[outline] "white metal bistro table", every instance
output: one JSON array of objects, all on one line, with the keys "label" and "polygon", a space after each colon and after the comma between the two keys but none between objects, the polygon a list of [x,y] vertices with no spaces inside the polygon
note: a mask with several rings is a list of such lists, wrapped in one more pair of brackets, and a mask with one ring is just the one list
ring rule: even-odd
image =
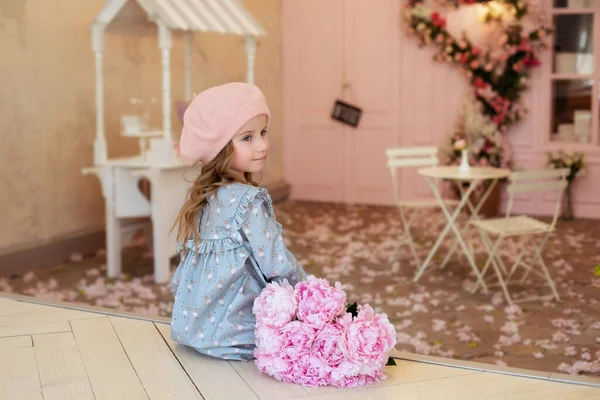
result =
[{"label": "white metal bistro table", "polygon": [[[486,291],[487,287],[475,263],[474,258],[468,248],[456,223],[456,219],[465,206],[469,207],[472,219],[479,219],[478,212],[498,180],[510,176],[510,170],[506,169],[487,167],[472,167],[466,171],[459,170],[457,166],[438,166],[434,167],[419,169],[417,173],[424,176],[443,212],[448,221],[427,257],[421,266],[419,266],[413,281],[417,282],[431,262],[440,245],[451,230],[455,233],[456,240],[466,257],[479,283]],[[452,180],[458,187],[461,193],[461,199],[452,214],[450,212],[440,193],[437,183],[439,179]],[[491,181],[477,205],[473,205],[469,198],[476,187],[485,181]],[[465,191],[461,185],[466,182],[470,184]]]}]

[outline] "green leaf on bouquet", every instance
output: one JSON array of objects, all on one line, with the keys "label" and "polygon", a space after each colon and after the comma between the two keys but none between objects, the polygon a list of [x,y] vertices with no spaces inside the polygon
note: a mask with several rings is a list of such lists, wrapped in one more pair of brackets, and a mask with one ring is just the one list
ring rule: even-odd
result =
[{"label": "green leaf on bouquet", "polygon": [[395,366],[397,365],[395,361],[392,357],[389,357],[387,362],[386,365],[387,366]]},{"label": "green leaf on bouquet", "polygon": [[600,265],[598,265],[595,267],[594,276],[599,277],[600,277]]},{"label": "green leaf on bouquet", "polygon": [[358,306],[356,302],[352,303],[354,304],[348,306],[346,311],[352,315],[354,319],[358,314]]}]

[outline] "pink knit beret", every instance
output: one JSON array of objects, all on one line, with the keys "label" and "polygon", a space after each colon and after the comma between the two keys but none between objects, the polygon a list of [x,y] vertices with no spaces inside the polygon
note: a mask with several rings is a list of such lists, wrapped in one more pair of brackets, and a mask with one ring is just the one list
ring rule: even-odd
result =
[{"label": "pink knit beret", "polygon": [[186,110],[183,119],[183,127],[179,145],[180,149],[180,157],[185,165],[194,165],[199,162],[205,164],[213,160],[242,127],[251,119],[262,114],[267,115],[267,124],[270,120],[270,111],[264,96],[259,88],[250,84],[239,82],[234,82],[208,89],[196,96]]}]

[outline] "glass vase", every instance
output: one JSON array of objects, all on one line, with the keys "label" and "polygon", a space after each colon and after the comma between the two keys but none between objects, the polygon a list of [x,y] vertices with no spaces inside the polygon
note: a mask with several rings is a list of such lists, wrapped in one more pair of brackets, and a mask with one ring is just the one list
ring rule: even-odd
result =
[{"label": "glass vase", "polygon": [[565,192],[565,202],[563,210],[561,217],[562,220],[569,221],[573,220],[574,218],[572,199],[572,186],[570,182],[566,187]]}]

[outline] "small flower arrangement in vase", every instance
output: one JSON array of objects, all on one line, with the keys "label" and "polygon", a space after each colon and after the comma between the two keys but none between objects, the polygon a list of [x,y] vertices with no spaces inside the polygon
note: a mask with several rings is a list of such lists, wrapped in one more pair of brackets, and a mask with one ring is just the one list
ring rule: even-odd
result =
[{"label": "small flower arrangement in vase", "polygon": [[550,167],[556,169],[569,168],[570,170],[569,174],[566,179],[568,183],[566,190],[566,201],[564,210],[562,216],[562,220],[573,220],[574,218],[572,200],[572,183],[577,176],[583,176],[586,174],[584,162],[584,154],[580,152],[568,153],[560,150],[556,156],[549,152],[547,154],[548,159],[547,164]]},{"label": "small flower arrangement in vase", "polygon": [[460,163],[458,167],[459,171],[463,172],[467,172],[470,170],[469,155],[469,151],[467,148],[467,144],[465,139],[460,138],[455,140],[452,146],[455,152],[460,152]]},{"label": "small flower arrangement in vase", "polygon": [[[143,108],[144,102],[136,97],[132,97],[128,102],[136,109],[137,113],[125,115],[121,116],[122,135],[128,137],[137,137],[138,139],[140,150],[140,156],[145,159],[146,158],[148,149],[147,142],[149,138],[162,136],[162,132],[159,130],[153,130],[149,128],[150,112],[148,108]],[[157,103],[157,99],[153,96],[149,103],[151,107]]]},{"label": "small flower arrangement in vase", "polygon": [[[142,133],[146,131],[148,127],[149,111],[142,109],[143,101],[133,96],[128,102],[133,106],[137,106],[138,113],[134,114],[124,115],[121,118],[121,122],[124,136],[132,136],[137,137],[142,136]],[[153,97],[150,102],[150,106],[156,104],[157,100]]]},{"label": "small flower arrangement in vase", "polygon": [[[481,105],[473,94],[467,94],[464,99],[459,117],[453,133],[445,138],[439,149],[443,164],[463,166],[467,157],[469,166],[483,167],[510,168],[512,161],[512,154],[508,141],[500,132],[496,123],[481,112]],[[494,215],[499,203],[499,192],[497,186],[488,198],[491,203],[489,211],[484,207],[481,214],[488,216]],[[487,188],[485,184],[477,188],[474,194],[475,198],[472,204],[478,204],[477,198],[482,196]],[[456,192],[457,188],[452,188]]]},{"label": "small flower arrangement in vase", "polygon": [[464,99],[463,106],[453,133],[446,138],[440,147],[440,153],[447,165],[459,165],[462,161],[464,150],[468,151],[469,165],[484,167],[510,168],[512,160],[512,154],[508,141],[500,132],[496,124],[488,117],[481,113],[481,105],[472,94],[467,94]]}]

